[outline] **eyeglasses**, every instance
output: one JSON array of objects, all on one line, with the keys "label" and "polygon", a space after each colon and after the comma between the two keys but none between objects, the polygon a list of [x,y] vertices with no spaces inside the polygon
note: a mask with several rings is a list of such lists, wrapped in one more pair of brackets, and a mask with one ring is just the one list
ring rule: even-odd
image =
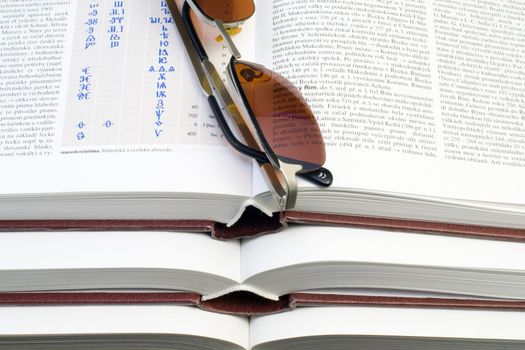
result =
[{"label": "eyeglasses", "polygon": [[[186,0],[182,6],[182,16],[174,0],[168,0],[169,7],[204,93],[208,96],[208,101],[226,139],[239,152],[253,158],[259,163],[272,187],[272,192],[282,209],[290,209],[295,206],[297,195],[297,175],[321,186],[330,186],[333,180],[331,172],[323,167],[326,158],[323,138],[315,117],[297,88],[285,78],[261,65],[240,60],[241,56],[229,34],[230,30],[236,30],[255,13],[255,5],[253,0]],[[235,93],[232,97],[210,60],[196,31],[190,16],[192,10],[200,20],[217,28],[232,54],[226,73],[227,77]],[[221,101],[227,113],[234,123],[243,137],[245,144],[236,138],[224,116],[217,99]]]}]

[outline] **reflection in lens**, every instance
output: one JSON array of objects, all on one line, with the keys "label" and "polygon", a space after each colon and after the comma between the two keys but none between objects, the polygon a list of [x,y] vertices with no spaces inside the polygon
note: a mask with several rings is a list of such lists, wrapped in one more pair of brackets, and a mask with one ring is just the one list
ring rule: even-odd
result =
[{"label": "reflection in lens", "polygon": [[255,10],[255,5],[253,0],[192,0],[201,10],[205,15],[212,19],[218,19],[224,23],[231,23],[243,21],[252,16]]},{"label": "reflection in lens", "polygon": [[281,159],[288,162],[301,163],[305,171],[318,168],[325,163],[325,150],[322,135],[316,120],[310,108],[300,93],[287,79],[276,73],[262,67],[245,62],[236,61],[235,66],[235,71],[246,100],[268,144],[274,153]]}]

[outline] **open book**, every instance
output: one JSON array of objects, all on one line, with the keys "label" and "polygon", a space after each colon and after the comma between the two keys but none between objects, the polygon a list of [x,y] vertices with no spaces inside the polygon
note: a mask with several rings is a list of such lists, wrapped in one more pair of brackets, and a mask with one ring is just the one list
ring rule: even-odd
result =
[{"label": "open book", "polygon": [[[211,239],[205,234],[174,232],[29,232],[1,233],[0,238],[0,294],[0,303],[12,304],[13,300],[25,304],[48,298],[49,303],[54,303],[52,293],[64,294],[67,301],[67,292],[79,298],[78,302],[87,302],[90,293],[107,293],[119,295],[120,301],[139,302],[132,294],[157,293],[150,301],[170,302],[162,297],[162,293],[195,293],[200,301],[215,304],[234,299],[241,292],[260,296],[262,300],[280,302],[293,293],[308,293],[315,296],[324,304],[323,297],[352,295],[373,297],[404,298],[406,305],[420,297],[455,301],[453,306],[464,300],[493,302],[525,300],[525,243],[508,242],[335,227],[295,226],[279,234],[260,237],[249,240],[223,242]],[[307,304],[316,303],[312,298]],[[29,300],[23,301],[29,295]]]},{"label": "open book", "polygon": [[412,308],[340,307],[299,309],[292,312],[254,318],[250,320],[243,317],[215,314],[188,307],[165,306],[124,306],[42,307],[0,308],[0,347],[11,349],[87,349],[96,344],[97,349],[142,348],[153,349],[233,349],[238,350],[303,349],[307,348],[324,349],[453,349],[524,349],[525,339],[522,327],[525,321],[525,313],[494,311],[410,309]]},{"label": "open book", "polygon": [[[200,230],[214,222],[233,225],[247,208],[254,208],[278,221],[368,224],[451,232],[455,231],[523,238],[525,226],[525,111],[521,33],[524,5],[499,1],[488,9],[474,1],[460,7],[447,1],[397,4],[329,1],[319,5],[304,1],[258,1],[256,14],[235,38],[246,60],[262,63],[285,75],[298,86],[315,111],[327,144],[328,167],[335,176],[333,187],[320,189],[301,182],[295,212],[275,215],[276,206],[256,164],[233,151],[226,145],[196,81],[165,2],[152,0],[119,2],[44,0],[38,10],[24,2],[8,0],[0,16],[0,215],[3,228],[45,228],[53,224],[35,220],[172,220],[180,226]],[[211,28],[203,28],[204,42],[219,70],[224,67],[230,56]],[[265,231],[252,220],[249,232]],[[509,229],[487,231],[483,226]],[[439,227],[424,222],[446,223]],[[73,221],[62,226],[76,228]]]}]

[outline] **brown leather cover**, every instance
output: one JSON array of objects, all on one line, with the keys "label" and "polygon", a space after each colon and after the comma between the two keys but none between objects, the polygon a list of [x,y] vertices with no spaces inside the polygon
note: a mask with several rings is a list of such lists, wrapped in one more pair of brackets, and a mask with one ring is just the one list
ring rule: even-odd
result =
[{"label": "brown leather cover", "polygon": [[361,216],[340,215],[291,211],[284,214],[285,216],[284,221],[289,224],[311,224],[371,228],[397,230],[398,231],[438,234],[489,239],[525,241],[525,229],[518,229],[458,224],[397,219],[365,217]]},{"label": "brown leather cover", "polygon": [[343,215],[339,215],[293,211],[285,212],[269,217],[254,207],[249,207],[235,225],[228,227],[224,224],[203,220],[0,220],[0,231],[73,230],[146,230],[180,231],[193,232],[208,232],[213,237],[220,240],[227,240],[254,237],[265,234],[277,232],[290,224],[311,224],[384,229],[402,231],[490,239],[521,241],[525,241],[525,229],[518,229],[420,221]]},{"label": "brown leather cover", "polygon": [[144,293],[138,292],[26,292],[15,292],[7,293],[0,293],[0,306],[7,306],[42,305],[74,305],[97,304],[101,305],[108,304],[166,304],[189,305],[198,305],[201,297],[198,293],[158,292],[159,293],[151,292]]},{"label": "brown leather cover", "polygon": [[212,236],[218,239],[227,240],[254,237],[269,233],[274,233],[280,230],[287,225],[284,221],[285,217],[276,213],[271,218],[254,207],[248,207],[238,221],[231,227],[227,227],[226,225],[217,223],[213,226]]},{"label": "brown leather cover", "polygon": [[289,304],[291,308],[310,306],[378,306],[401,307],[443,308],[491,309],[508,310],[525,310],[525,300],[488,300],[466,299],[443,298],[427,297],[397,297],[350,295],[324,294],[294,293],[289,295]]},{"label": "brown leather cover", "polygon": [[202,301],[200,295],[193,293],[152,293],[94,292],[78,293],[45,292],[41,293],[0,293],[0,306],[60,305],[91,305],[155,304],[192,305],[207,311],[228,314],[245,316],[260,315],[289,311],[298,307],[341,306],[374,306],[397,307],[448,308],[514,310],[525,311],[525,301],[511,300],[486,300],[464,299],[433,298],[396,297],[325,294],[293,293],[282,297],[277,301],[271,301],[249,293],[243,292],[234,293],[208,301]]},{"label": "brown leather cover", "polygon": [[238,315],[243,315],[250,316],[276,313],[286,311],[291,309],[290,304],[290,299],[288,295],[283,296],[277,301],[269,300],[248,292],[236,292],[214,299],[207,301],[201,301],[200,305],[201,309],[214,312]]},{"label": "brown leather cover", "polygon": [[95,220],[0,220],[0,231],[8,232],[21,231],[136,231],[140,230],[159,231],[170,231],[203,232],[210,233],[212,237],[221,240],[228,240],[249,237],[276,232],[285,226],[278,214],[270,217],[253,207],[248,207],[235,225],[231,227],[227,227],[227,225],[207,220]]},{"label": "brown leather cover", "polygon": [[141,230],[164,231],[212,232],[215,222],[202,220],[0,220],[0,231],[96,231],[136,231]]},{"label": "brown leather cover", "polygon": [[7,292],[0,294],[0,306],[25,306],[48,305],[129,305],[154,304],[189,305],[198,307],[206,311],[228,314],[248,316],[275,313],[290,309],[288,296],[284,296],[278,301],[269,300],[247,292],[237,292],[215,299],[203,302],[200,295],[195,293],[165,292],[81,292]]}]

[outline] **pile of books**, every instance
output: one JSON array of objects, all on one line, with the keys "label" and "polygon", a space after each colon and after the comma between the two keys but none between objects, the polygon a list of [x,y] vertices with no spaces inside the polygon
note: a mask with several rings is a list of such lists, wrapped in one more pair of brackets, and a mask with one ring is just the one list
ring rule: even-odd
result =
[{"label": "pile of books", "polygon": [[[299,87],[315,111],[326,140],[327,166],[334,174],[333,186],[321,189],[300,180],[296,207],[280,212],[256,162],[229,150],[202,95],[165,1],[63,1],[41,0],[31,3],[8,0],[0,8],[0,349],[341,349],[525,349],[525,133],[525,87],[520,77],[525,71],[521,42],[525,5],[503,2],[486,7],[474,1],[395,4],[329,0],[322,8],[310,1],[257,1],[257,18],[246,22],[235,39],[247,57],[278,69]],[[230,57],[213,28],[202,28],[201,34],[216,66],[224,66]]]}]

